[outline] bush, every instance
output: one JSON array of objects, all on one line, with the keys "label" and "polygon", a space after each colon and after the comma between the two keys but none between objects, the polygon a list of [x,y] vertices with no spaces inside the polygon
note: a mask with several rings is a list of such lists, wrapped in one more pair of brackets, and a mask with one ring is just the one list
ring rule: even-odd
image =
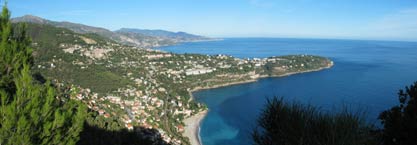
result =
[{"label": "bush", "polygon": [[258,121],[259,127],[253,131],[252,136],[254,140],[254,144],[261,145],[331,145],[360,145],[375,144],[372,135],[372,126],[365,123],[363,117],[358,113],[350,113],[347,111],[343,111],[339,113],[331,114],[320,111],[314,107],[310,106],[306,106],[298,103],[285,103],[282,98],[275,98],[267,100],[267,104]]},{"label": "bush", "polygon": [[408,87],[404,90],[400,90],[398,94],[399,96],[399,100],[400,104],[390,109],[385,111],[380,114],[379,118],[382,122],[383,126],[383,131],[382,135],[383,141],[385,145],[413,145],[417,144],[417,85],[417,81],[414,84]]}]

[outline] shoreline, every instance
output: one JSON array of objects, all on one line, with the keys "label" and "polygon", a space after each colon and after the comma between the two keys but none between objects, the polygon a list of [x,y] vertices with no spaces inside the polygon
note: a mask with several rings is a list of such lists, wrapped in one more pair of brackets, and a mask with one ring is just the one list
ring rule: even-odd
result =
[{"label": "shoreline", "polygon": [[310,72],[314,72],[323,70],[331,68],[331,67],[334,66],[333,60],[328,66],[316,69],[309,70],[296,72],[292,72],[279,75],[260,75],[260,76],[255,78],[242,81],[232,82],[223,84],[215,85],[208,87],[196,87],[188,91],[192,99],[193,98],[195,97],[192,94],[192,93],[197,91],[211,89],[225,87],[242,84],[250,83],[255,82],[261,79],[266,78],[284,77],[296,74],[298,74]]},{"label": "shoreline", "polygon": [[[185,126],[185,132],[182,134],[190,139],[190,141],[191,145],[202,145],[200,135],[200,125],[201,121],[205,118],[207,113],[208,113],[208,110],[204,110],[184,120]],[[332,60],[329,66],[311,70],[296,72],[287,73],[279,75],[273,75],[271,76],[267,75],[263,75],[256,78],[243,81],[234,82],[216,85],[208,87],[199,87],[193,88],[193,89],[188,91],[188,92],[193,100],[195,98],[194,97],[192,93],[197,91],[211,89],[225,87],[235,85],[244,84],[258,81],[259,79],[273,77],[283,77],[301,73],[314,72],[323,70],[331,68],[334,64]]]},{"label": "shoreline", "polygon": [[199,133],[200,131],[200,124],[201,122],[205,117],[208,112],[208,110],[205,110],[200,112],[184,120],[185,125],[183,135],[189,138],[190,142],[191,145],[202,145],[201,142]]}]

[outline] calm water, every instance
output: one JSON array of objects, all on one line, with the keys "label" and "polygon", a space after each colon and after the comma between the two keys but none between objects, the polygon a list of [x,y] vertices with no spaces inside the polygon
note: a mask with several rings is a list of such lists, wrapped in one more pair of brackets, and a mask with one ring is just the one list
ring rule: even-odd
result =
[{"label": "calm water", "polygon": [[266,98],[273,96],[282,96],[287,100],[297,101],[303,103],[309,103],[319,107],[326,111],[340,109],[340,106],[347,106],[353,109],[367,110],[367,120],[378,125],[377,117],[380,112],[397,103],[397,91],[417,80],[417,43],[403,42],[364,41],[342,40],[302,39],[270,39],[252,38],[242,39],[227,39],[221,41],[186,43],[174,46],[159,48],[163,50],[179,53],[226,54],[242,58],[263,57],[292,54],[310,54],[323,56],[331,58],[336,64],[333,68],[317,72],[300,74],[279,78],[265,78],[253,83],[232,86],[195,92],[197,100],[208,105],[209,113],[202,123],[200,135],[204,145],[240,145],[251,144],[250,130],[256,125],[256,119],[265,102]]}]

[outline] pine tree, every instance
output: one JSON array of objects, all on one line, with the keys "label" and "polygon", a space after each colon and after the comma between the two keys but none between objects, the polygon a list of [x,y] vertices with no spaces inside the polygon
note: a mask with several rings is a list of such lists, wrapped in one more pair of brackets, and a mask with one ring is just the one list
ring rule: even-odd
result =
[{"label": "pine tree", "polygon": [[28,47],[30,43],[30,40],[26,38],[25,30],[24,29],[24,25],[17,26],[16,32],[13,32],[12,24],[10,22],[10,13],[6,7],[3,7],[2,13],[0,17],[0,30],[1,34],[0,39],[0,81],[0,87],[6,89],[7,92],[15,92],[15,86],[13,83],[13,76],[18,74],[19,70],[23,69],[23,64],[30,63],[31,55],[32,50]]},{"label": "pine tree", "polygon": [[19,144],[23,145],[38,144],[75,144],[79,139],[79,133],[82,131],[87,109],[84,105],[80,103],[62,96],[57,96],[57,89],[48,82],[43,84],[33,80],[30,69],[32,64],[32,50],[30,47],[30,40],[26,34],[24,24],[13,27],[10,21],[10,13],[4,5],[0,19],[0,99],[0,144]]}]

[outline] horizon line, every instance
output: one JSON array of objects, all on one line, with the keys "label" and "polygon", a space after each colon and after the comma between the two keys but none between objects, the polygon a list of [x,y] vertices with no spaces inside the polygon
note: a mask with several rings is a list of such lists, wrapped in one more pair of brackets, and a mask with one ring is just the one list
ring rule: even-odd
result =
[{"label": "horizon line", "polygon": [[214,34],[210,35],[207,35],[177,30],[172,30],[160,28],[148,28],[126,27],[120,27],[116,29],[111,29],[106,27],[100,26],[96,26],[88,24],[86,24],[82,22],[75,22],[64,20],[61,21],[49,19],[39,16],[31,14],[23,14],[25,15],[11,17],[11,19],[27,16],[32,16],[40,18],[46,20],[57,22],[66,22],[84,25],[87,26],[100,28],[108,30],[114,32],[123,29],[129,29],[150,30],[158,30],[174,32],[174,33],[183,32],[190,34],[202,36],[212,38],[224,39],[233,38],[264,38],[269,39],[267,38],[286,39],[309,39],[340,40],[362,41],[374,41],[395,42],[408,42],[413,43],[417,42],[417,40],[405,39],[397,39],[375,38],[357,38],[349,37],[337,36],[331,37],[327,36],[323,37],[317,36],[318,37],[310,36],[270,36],[250,36],[240,35],[242,36],[234,35],[236,36],[231,35],[227,36],[228,35],[222,35],[224,36]]}]

